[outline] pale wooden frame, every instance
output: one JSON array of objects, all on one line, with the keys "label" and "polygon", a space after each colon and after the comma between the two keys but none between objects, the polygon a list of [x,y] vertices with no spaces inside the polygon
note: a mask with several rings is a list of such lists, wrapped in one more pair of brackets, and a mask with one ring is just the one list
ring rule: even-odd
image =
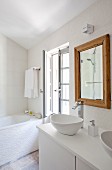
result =
[{"label": "pale wooden frame", "polygon": [[[83,101],[85,105],[95,106],[98,107],[110,109],[111,107],[111,101],[110,84],[110,38],[108,34],[106,35],[105,35],[96,39],[79,46],[74,48],[74,62],[75,70],[74,68],[75,74],[75,100],[78,101]],[[102,51],[103,71],[103,100],[97,100],[82,98],[81,97],[80,77],[80,52],[87,50],[95,47],[100,45],[102,45]]]}]

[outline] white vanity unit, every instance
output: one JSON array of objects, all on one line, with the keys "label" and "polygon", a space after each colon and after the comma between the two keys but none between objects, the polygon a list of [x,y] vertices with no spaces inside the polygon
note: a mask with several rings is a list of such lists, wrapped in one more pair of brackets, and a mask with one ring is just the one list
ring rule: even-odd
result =
[{"label": "white vanity unit", "polygon": [[43,124],[45,125],[41,125],[37,128],[39,128],[39,170],[112,170],[112,158],[108,156],[108,155],[104,150],[101,143],[99,136],[98,137],[94,137],[88,136],[87,131],[85,128],[81,129],[77,134],[73,136],[69,136],[61,134],[50,124]]}]

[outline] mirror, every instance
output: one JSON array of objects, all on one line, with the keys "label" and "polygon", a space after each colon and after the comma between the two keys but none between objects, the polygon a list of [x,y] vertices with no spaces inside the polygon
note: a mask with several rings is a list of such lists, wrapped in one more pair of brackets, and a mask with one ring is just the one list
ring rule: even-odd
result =
[{"label": "mirror", "polygon": [[97,100],[103,100],[103,78],[102,61],[102,45],[100,45],[98,46],[93,48],[80,52],[80,68],[81,86],[81,98],[85,98]]},{"label": "mirror", "polygon": [[87,105],[95,106],[99,107],[106,108],[110,109],[111,102],[110,87],[110,42],[109,35],[106,35],[101,37],[84,44],[74,48],[74,54],[75,78],[75,100],[78,101],[82,101]]}]

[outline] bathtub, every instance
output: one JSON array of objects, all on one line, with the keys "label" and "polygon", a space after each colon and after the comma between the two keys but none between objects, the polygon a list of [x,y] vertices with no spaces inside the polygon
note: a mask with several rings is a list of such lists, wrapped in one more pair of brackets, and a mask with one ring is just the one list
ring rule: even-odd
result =
[{"label": "bathtub", "polygon": [[0,117],[0,166],[12,161],[14,161],[21,157],[26,155],[34,151],[38,150],[38,128],[37,130],[36,126],[43,123],[42,119],[38,119],[32,116],[26,115],[13,115],[15,116],[10,116]]}]

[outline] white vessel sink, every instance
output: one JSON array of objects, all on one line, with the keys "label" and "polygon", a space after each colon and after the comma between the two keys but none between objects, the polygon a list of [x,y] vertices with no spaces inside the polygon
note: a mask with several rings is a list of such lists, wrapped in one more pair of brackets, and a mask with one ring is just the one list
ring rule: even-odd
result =
[{"label": "white vessel sink", "polygon": [[51,123],[57,130],[59,132],[66,135],[75,135],[79,129],[83,126],[83,119],[78,117],[69,115],[61,114],[54,114],[56,115],[52,115],[51,118]]},{"label": "white vessel sink", "polygon": [[104,148],[107,153],[112,157],[112,131],[106,131],[102,133],[101,136],[101,140]]}]

